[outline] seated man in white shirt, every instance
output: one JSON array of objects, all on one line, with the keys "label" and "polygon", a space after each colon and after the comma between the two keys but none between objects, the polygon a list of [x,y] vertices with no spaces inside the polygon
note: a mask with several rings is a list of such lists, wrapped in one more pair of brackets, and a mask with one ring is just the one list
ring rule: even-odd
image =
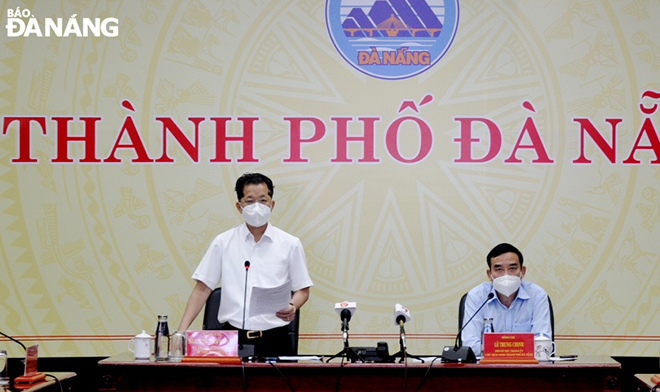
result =
[{"label": "seated man in white shirt", "polygon": [[[493,332],[532,332],[552,337],[552,330],[548,298],[546,293],[540,286],[522,280],[526,272],[526,268],[523,264],[523,255],[516,247],[507,243],[501,243],[493,248],[486,257],[488,266],[487,275],[490,281],[481,284],[469,291],[465,304],[464,322],[470,319],[481,305],[486,302],[484,306],[469,324],[464,325],[461,337],[464,346],[469,346],[478,357],[481,352],[481,337],[485,316],[493,319]],[[488,300],[489,293],[495,294],[492,299]]]},{"label": "seated man in white shirt", "polygon": [[[204,306],[212,290],[220,284],[222,288],[218,319],[225,329],[239,330],[239,343],[253,345],[255,355],[268,356],[292,355],[287,325],[295,318],[297,310],[308,300],[310,288],[313,284],[309,276],[304,252],[300,240],[269,223],[270,213],[276,203],[273,199],[274,187],[270,178],[258,173],[247,173],[236,181],[237,209],[243,216],[245,223],[218,235],[211,244],[192,277],[196,282],[177,330],[186,331]],[[281,286],[290,280],[294,293],[288,306],[276,313],[248,317],[252,287],[271,288]],[[249,272],[245,262],[249,260]],[[243,306],[245,300],[245,313]]]}]

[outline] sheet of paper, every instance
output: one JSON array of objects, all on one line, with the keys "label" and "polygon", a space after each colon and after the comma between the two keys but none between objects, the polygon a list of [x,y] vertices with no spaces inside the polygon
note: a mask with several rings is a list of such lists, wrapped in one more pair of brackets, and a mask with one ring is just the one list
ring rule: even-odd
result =
[{"label": "sheet of paper", "polygon": [[252,317],[265,314],[274,314],[278,311],[286,308],[291,300],[291,281],[287,281],[282,286],[271,288],[252,287],[249,312],[249,317]]},{"label": "sheet of paper", "polygon": [[566,358],[558,357],[550,357],[549,360],[552,361],[574,361],[578,359],[577,357]]},{"label": "sheet of paper", "polygon": [[322,361],[322,357],[318,356],[281,356],[277,359],[284,361]]}]

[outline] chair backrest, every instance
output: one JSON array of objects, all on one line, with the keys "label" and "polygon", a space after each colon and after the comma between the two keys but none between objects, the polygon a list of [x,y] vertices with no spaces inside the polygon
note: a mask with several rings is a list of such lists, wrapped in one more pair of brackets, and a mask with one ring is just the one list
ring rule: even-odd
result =
[{"label": "chair backrest", "polygon": [[[465,293],[461,298],[459,303],[458,318],[458,328],[459,332],[463,326],[463,322],[465,311],[465,304],[467,297],[468,293]],[[554,317],[553,306],[550,297],[548,296],[549,311],[550,317],[551,326],[552,334],[552,342],[555,338]],[[462,346],[462,338],[459,334],[459,346]]]},{"label": "chair backrest", "polygon": [[556,340],[555,339],[555,334],[554,319],[554,315],[553,306],[550,297],[548,296],[549,311],[550,317],[551,326],[552,334],[552,341]]},{"label": "chair backrest", "polygon": [[222,325],[218,319],[218,314],[220,305],[221,297],[221,286],[212,291],[207,300],[205,305],[203,323],[202,329],[207,330],[218,330],[222,329]]},{"label": "chair backrest", "polygon": [[[218,330],[222,329],[222,325],[218,320],[218,315],[221,298],[221,286],[212,291],[207,300],[204,311],[203,324],[203,330]],[[296,316],[294,320],[288,324],[288,332],[291,343],[292,350],[291,355],[298,355],[298,342],[300,319],[300,308],[296,312]]]},{"label": "chair backrest", "polygon": [[[458,320],[458,331],[460,331],[463,326],[464,315],[465,311],[465,304],[467,297],[468,293],[465,293],[461,298],[459,303]],[[459,344],[459,346],[462,346],[462,338],[460,334],[459,334],[458,338]]]}]

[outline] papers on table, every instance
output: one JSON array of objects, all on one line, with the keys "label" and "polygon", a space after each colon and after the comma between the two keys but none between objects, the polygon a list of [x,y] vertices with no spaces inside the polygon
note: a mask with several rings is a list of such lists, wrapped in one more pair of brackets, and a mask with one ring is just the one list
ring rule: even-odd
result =
[{"label": "papers on table", "polygon": [[320,356],[316,356],[312,355],[313,356],[282,356],[278,357],[279,360],[286,361],[321,361],[324,359]]},{"label": "papers on table", "polygon": [[289,280],[280,286],[271,288],[252,287],[249,311],[249,317],[267,314],[273,315],[279,311],[288,307],[291,297],[291,281]]},{"label": "papers on table", "polygon": [[565,356],[560,356],[558,357],[549,357],[549,360],[552,361],[573,361],[577,360],[578,357],[576,356],[569,356],[563,357]]}]

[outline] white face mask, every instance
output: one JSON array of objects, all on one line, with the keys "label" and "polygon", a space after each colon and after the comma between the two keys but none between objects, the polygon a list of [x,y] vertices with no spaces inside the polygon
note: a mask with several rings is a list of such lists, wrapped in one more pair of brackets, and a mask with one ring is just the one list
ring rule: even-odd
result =
[{"label": "white face mask", "polygon": [[264,226],[268,221],[270,217],[271,213],[271,209],[267,206],[257,202],[256,202],[243,208],[242,209],[242,215],[247,224],[251,226],[256,228]]},{"label": "white face mask", "polygon": [[505,275],[493,279],[493,285],[496,291],[503,295],[507,297],[511,295],[516,292],[519,288],[521,284],[521,278],[517,276],[509,275]]}]

